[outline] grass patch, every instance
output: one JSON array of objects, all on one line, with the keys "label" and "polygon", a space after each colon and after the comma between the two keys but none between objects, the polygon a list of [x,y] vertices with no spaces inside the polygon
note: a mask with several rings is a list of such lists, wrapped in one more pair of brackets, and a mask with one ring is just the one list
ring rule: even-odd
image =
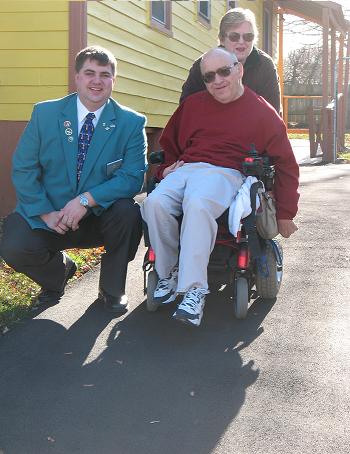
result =
[{"label": "grass patch", "polygon": [[345,152],[347,153],[339,153],[339,156],[337,156],[341,159],[346,160],[350,162],[350,152]]},{"label": "grass patch", "polygon": [[308,140],[309,139],[309,135],[307,134],[292,133],[288,133],[288,138],[291,139],[304,139]]},{"label": "grass patch", "polygon": [[[32,301],[39,290],[39,286],[24,275],[16,272],[11,268],[0,258],[0,334],[7,327],[29,314],[32,305]],[[94,248],[90,249],[75,249],[67,250],[67,252],[72,259],[76,261],[78,269],[73,279],[77,279],[83,274],[100,262],[100,257],[104,250],[103,248]]]}]

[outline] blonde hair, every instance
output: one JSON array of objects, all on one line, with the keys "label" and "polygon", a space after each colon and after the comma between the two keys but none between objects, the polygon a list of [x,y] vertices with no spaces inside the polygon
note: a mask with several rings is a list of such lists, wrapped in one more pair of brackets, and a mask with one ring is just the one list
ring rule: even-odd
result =
[{"label": "blonde hair", "polygon": [[227,30],[233,27],[238,27],[241,23],[246,22],[250,23],[253,29],[254,37],[254,43],[257,39],[258,35],[258,31],[256,23],[256,19],[254,14],[251,10],[247,9],[239,8],[235,8],[228,10],[225,14],[221,19],[219,29],[219,34],[218,36],[221,41],[226,37]]}]

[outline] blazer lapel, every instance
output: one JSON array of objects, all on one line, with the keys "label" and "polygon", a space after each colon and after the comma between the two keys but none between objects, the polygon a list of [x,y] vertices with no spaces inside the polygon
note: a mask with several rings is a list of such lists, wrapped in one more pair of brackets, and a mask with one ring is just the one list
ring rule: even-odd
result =
[{"label": "blazer lapel", "polygon": [[92,137],[84,164],[78,187],[78,193],[83,188],[86,181],[95,164],[103,150],[106,143],[117,128],[116,121],[116,113],[112,103],[108,100],[107,104],[102,112]]},{"label": "blazer lapel", "polygon": [[77,107],[76,96],[73,96],[62,111],[59,117],[59,129],[62,142],[64,155],[66,163],[69,182],[75,194],[77,187],[77,162],[78,140]]}]

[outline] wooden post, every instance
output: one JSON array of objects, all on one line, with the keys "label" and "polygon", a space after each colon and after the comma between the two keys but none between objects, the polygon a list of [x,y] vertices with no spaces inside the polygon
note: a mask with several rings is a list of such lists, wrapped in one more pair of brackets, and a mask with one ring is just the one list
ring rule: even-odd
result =
[{"label": "wooden post", "polygon": [[74,67],[76,54],[82,49],[87,46],[87,3],[84,1],[71,1],[69,4],[69,48],[68,59],[69,63],[68,70],[68,88],[69,92],[73,92],[76,90],[75,79],[75,71]]},{"label": "wooden post", "polygon": [[332,26],[330,35],[331,39],[331,45],[330,66],[331,70],[330,77],[330,89],[331,97],[333,100],[335,96],[334,85],[334,72],[333,68],[335,67],[336,61],[336,33],[334,28]]},{"label": "wooden post", "polygon": [[286,126],[288,130],[288,97],[283,97],[283,102],[282,106],[283,112],[283,119],[286,125]]},{"label": "wooden post", "polygon": [[323,156],[322,158],[324,162],[331,162],[332,150],[332,146],[331,139],[332,137],[331,130],[329,130],[330,125],[329,120],[329,113],[326,108],[328,104],[329,99],[328,66],[328,58],[329,50],[328,46],[329,24],[329,12],[327,8],[323,8],[322,13],[323,37],[322,69],[322,87],[323,85],[322,94],[322,131],[323,141],[322,139],[323,147]]},{"label": "wooden post", "polygon": [[344,135],[345,131],[344,126],[344,88],[343,84],[344,62],[344,36],[342,33],[339,38],[339,54],[338,61],[339,59],[338,68],[338,93],[343,95],[342,96],[339,103],[338,112],[338,129],[337,133],[338,141],[340,148],[344,148]]},{"label": "wooden post", "polygon": [[[349,89],[348,91],[349,77],[349,59],[345,61],[344,85],[344,89],[343,90],[344,96],[343,111],[344,123],[343,138],[346,131],[347,124],[348,110],[348,95]],[[348,32],[346,36],[346,46],[347,50],[346,53],[346,57],[350,59],[350,32]]]},{"label": "wooden post", "polygon": [[316,134],[316,130],[315,119],[312,105],[307,108],[307,115],[309,127],[309,132],[310,152],[310,158],[312,158],[316,156],[317,147]]},{"label": "wooden post", "polygon": [[343,61],[344,53],[344,35],[340,33],[339,40],[339,54],[338,61],[339,59],[338,76],[338,93],[343,93],[343,65],[344,59]]},{"label": "wooden post", "polygon": [[279,48],[278,55],[278,73],[280,82],[281,100],[282,112],[283,118],[287,126],[287,123],[285,119],[286,117],[288,122],[288,113],[285,115],[283,107],[284,89],[284,84],[283,63],[283,21],[284,23],[283,13],[280,9],[279,11],[279,25],[278,29],[279,45],[278,50]]}]

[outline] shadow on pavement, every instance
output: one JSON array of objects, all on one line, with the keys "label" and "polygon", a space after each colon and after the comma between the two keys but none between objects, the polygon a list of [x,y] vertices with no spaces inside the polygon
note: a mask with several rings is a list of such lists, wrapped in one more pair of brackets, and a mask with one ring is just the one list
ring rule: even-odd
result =
[{"label": "shadow on pavement", "polygon": [[[251,306],[247,320],[234,320],[232,305],[227,303],[224,293],[209,297],[202,325],[199,329],[182,326],[170,319],[174,307],[167,307],[155,313],[147,313],[144,302],[122,320],[110,319],[96,304],[92,304],[82,317],[67,330],[62,325],[49,320],[35,319],[27,321],[21,329],[13,331],[3,338],[0,347],[0,448],[7,454],[73,453],[132,454],[210,453],[233,421],[244,403],[246,390],[258,377],[259,371],[254,368],[254,358],[244,365],[239,352],[256,339],[263,331],[261,324],[275,302],[257,301]],[[105,348],[102,352],[98,349],[100,345]]]}]

